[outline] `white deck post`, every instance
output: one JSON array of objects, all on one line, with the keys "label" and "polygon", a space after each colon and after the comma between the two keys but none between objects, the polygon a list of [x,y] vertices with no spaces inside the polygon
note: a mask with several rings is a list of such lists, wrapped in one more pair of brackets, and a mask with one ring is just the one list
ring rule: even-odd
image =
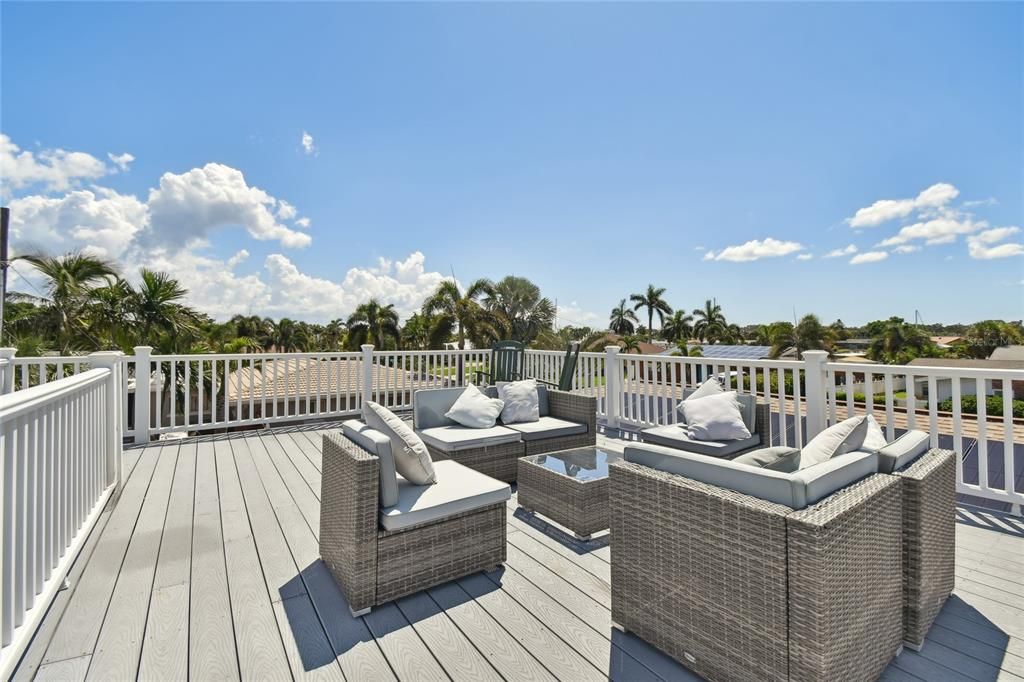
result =
[{"label": "white deck post", "polygon": [[108,484],[115,483],[115,491],[119,491],[122,483],[121,471],[122,451],[122,426],[120,393],[122,389],[121,374],[123,353],[119,351],[102,351],[89,354],[89,363],[91,368],[108,368],[110,372],[107,382],[106,419],[108,435],[107,441],[106,462]]},{"label": "white deck post", "polygon": [[138,346],[134,348],[136,361],[135,366],[135,402],[134,406],[135,416],[133,437],[134,443],[148,443],[150,439],[149,432],[151,413],[151,362],[150,358],[152,347],[146,346]]},{"label": "white deck post", "polygon": [[373,400],[373,354],[374,346],[371,344],[362,344],[361,348],[363,355],[362,361],[363,377],[363,381],[362,401]]},{"label": "white deck post", "polygon": [[[825,429],[826,421],[825,364],[828,358],[828,352],[819,350],[808,350],[803,352],[804,372],[804,387],[806,406],[806,431],[804,435],[805,443]],[[796,403],[796,418],[799,419],[799,404]]]},{"label": "white deck post", "polygon": [[619,424],[621,369],[619,359],[620,346],[611,345],[605,347],[606,359],[605,367],[606,395],[605,407],[606,417],[606,425],[610,428],[618,428]]},{"label": "white deck post", "polygon": [[13,393],[13,384],[15,372],[13,363],[16,353],[16,348],[5,347],[0,349],[0,359],[8,361],[2,374],[2,384],[0,384],[0,395]]}]

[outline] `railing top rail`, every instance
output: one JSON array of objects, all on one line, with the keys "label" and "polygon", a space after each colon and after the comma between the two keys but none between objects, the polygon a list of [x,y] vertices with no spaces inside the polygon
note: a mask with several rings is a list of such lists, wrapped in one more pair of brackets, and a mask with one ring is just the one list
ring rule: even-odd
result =
[{"label": "railing top rail", "polygon": [[16,356],[12,358],[15,364],[61,363],[84,362],[89,362],[89,355],[77,355],[73,356]]},{"label": "railing top rail", "polygon": [[1024,381],[1024,370],[1018,369],[951,367],[923,365],[896,365],[876,364],[842,363],[831,362],[826,364],[826,368],[830,370],[870,374],[884,374],[907,375],[928,377],[1006,379],[1013,381]]},{"label": "railing top rail", "polygon": [[80,391],[107,380],[111,370],[107,368],[96,368],[73,376],[60,379],[43,384],[0,396],[0,420],[4,420],[16,418],[54,399]]}]

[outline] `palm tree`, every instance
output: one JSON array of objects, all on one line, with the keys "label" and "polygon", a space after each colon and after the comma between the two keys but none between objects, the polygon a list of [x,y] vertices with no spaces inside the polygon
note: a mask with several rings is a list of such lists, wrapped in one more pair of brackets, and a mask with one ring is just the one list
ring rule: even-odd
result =
[{"label": "palm tree", "polygon": [[639,321],[633,309],[629,308],[625,299],[621,299],[619,304],[611,310],[609,328],[611,332],[622,336],[634,334],[635,326]]},{"label": "palm tree", "polygon": [[526,278],[509,275],[492,285],[485,293],[484,306],[490,315],[491,323],[503,338],[519,341],[525,344],[531,343],[542,331],[551,327],[556,317],[555,305],[549,298],[543,297],[538,286]]},{"label": "palm tree", "polygon": [[450,338],[453,333],[457,335],[458,348],[463,351],[467,336],[477,337],[488,327],[484,310],[479,301],[492,290],[492,283],[486,279],[477,279],[462,293],[454,280],[444,280],[433,293],[424,301],[421,313],[424,317],[433,320],[428,342],[430,348],[439,348]]},{"label": "palm tree", "polygon": [[324,326],[323,334],[324,340],[324,344],[332,351],[338,350],[343,346],[342,342],[347,332],[345,322],[340,319],[334,319]]},{"label": "palm tree", "polygon": [[94,347],[98,343],[90,334],[83,318],[92,288],[117,275],[114,266],[106,260],[79,252],[72,252],[56,258],[39,254],[21,257],[33,266],[43,278],[48,299],[47,303],[50,313],[49,323],[61,352],[66,355],[74,348],[83,346]]},{"label": "palm tree", "polygon": [[132,344],[133,335],[132,312],[134,293],[129,283],[122,279],[110,280],[108,285],[92,289],[90,293],[89,314],[91,328],[106,346],[128,350]]},{"label": "palm tree", "polygon": [[288,318],[283,318],[275,323],[267,317],[268,329],[266,337],[260,340],[266,349],[272,347],[278,352],[284,353],[301,351],[305,348],[307,341],[302,327],[294,321]]},{"label": "palm tree", "polygon": [[720,340],[727,332],[729,325],[722,311],[721,306],[709,298],[702,309],[695,309],[693,313],[695,320],[693,333],[700,340],[714,343]]},{"label": "palm tree", "polygon": [[385,349],[389,341],[397,344],[400,339],[399,318],[393,304],[383,305],[375,299],[371,299],[367,302],[359,305],[346,321],[349,330],[349,342],[351,347],[356,348],[365,343],[373,344],[377,349]]},{"label": "palm tree", "polygon": [[167,333],[173,340],[181,333],[194,333],[198,330],[196,316],[192,310],[178,302],[187,295],[187,290],[175,279],[167,273],[141,268],[140,273],[140,282],[132,297],[132,308],[140,339],[147,344],[154,333]]},{"label": "palm tree", "polygon": [[634,303],[634,310],[647,309],[648,316],[647,335],[648,343],[653,339],[653,316],[657,313],[660,325],[664,325],[665,315],[670,315],[674,312],[672,308],[663,298],[666,289],[662,287],[656,287],[650,283],[645,292],[630,295],[630,301]]},{"label": "palm tree", "polygon": [[632,335],[624,335],[617,341],[624,353],[629,353],[633,351],[639,352],[639,346],[640,340],[638,336]]},{"label": "palm tree", "polygon": [[934,354],[936,350],[932,341],[918,327],[906,323],[902,318],[894,317],[887,320],[872,340],[867,351],[867,356],[871,359],[891,364],[905,364],[914,358]]},{"label": "palm tree", "polygon": [[251,315],[247,316],[239,315],[235,315],[229,321],[235,328],[235,336],[259,340],[265,338],[268,333],[268,326],[272,321],[268,318],[262,318],[257,315]]},{"label": "palm tree", "polygon": [[413,313],[406,321],[401,330],[401,337],[403,349],[412,349],[423,350],[430,348],[431,333],[433,326],[433,321],[427,316],[420,313]]},{"label": "palm tree", "polygon": [[775,331],[771,339],[771,346],[770,357],[777,358],[788,349],[792,348],[796,350],[798,358],[802,357],[803,352],[807,350],[826,350],[831,356],[834,342],[834,332],[828,327],[822,324],[817,315],[807,314],[795,325],[774,325]]},{"label": "palm tree", "polygon": [[662,335],[665,340],[671,342],[684,342],[689,339],[693,331],[692,324],[693,320],[693,316],[688,314],[681,310],[675,310],[671,317],[662,325]]}]

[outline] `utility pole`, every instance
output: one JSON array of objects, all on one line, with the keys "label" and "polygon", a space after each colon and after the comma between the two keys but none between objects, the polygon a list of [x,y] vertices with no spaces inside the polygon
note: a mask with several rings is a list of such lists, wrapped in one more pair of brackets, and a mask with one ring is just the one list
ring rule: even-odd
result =
[{"label": "utility pole", "polygon": [[10,211],[8,207],[0,207],[0,343],[3,339],[4,317],[4,306],[6,297],[7,281],[7,271],[9,263],[8,250],[9,226],[9,221]]}]

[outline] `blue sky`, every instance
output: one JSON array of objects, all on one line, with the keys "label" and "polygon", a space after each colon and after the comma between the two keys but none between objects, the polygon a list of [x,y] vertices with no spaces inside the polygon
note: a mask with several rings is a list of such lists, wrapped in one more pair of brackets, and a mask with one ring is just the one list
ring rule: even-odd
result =
[{"label": "blue sky", "polygon": [[1024,8],[1019,4],[328,4],[32,4],[2,3],[2,189],[15,217],[15,250],[95,248],[133,271],[142,265],[172,269],[193,291],[193,303],[222,318],[238,311],[321,320],[344,315],[371,294],[411,311],[439,279],[453,272],[461,282],[513,273],[530,277],[563,308],[560,322],[604,325],[612,305],[650,282],[667,287],[670,303],[688,310],[715,296],[731,319],[743,323],[785,319],[808,312],[854,324],[895,314],[945,322],[1024,317]]}]

